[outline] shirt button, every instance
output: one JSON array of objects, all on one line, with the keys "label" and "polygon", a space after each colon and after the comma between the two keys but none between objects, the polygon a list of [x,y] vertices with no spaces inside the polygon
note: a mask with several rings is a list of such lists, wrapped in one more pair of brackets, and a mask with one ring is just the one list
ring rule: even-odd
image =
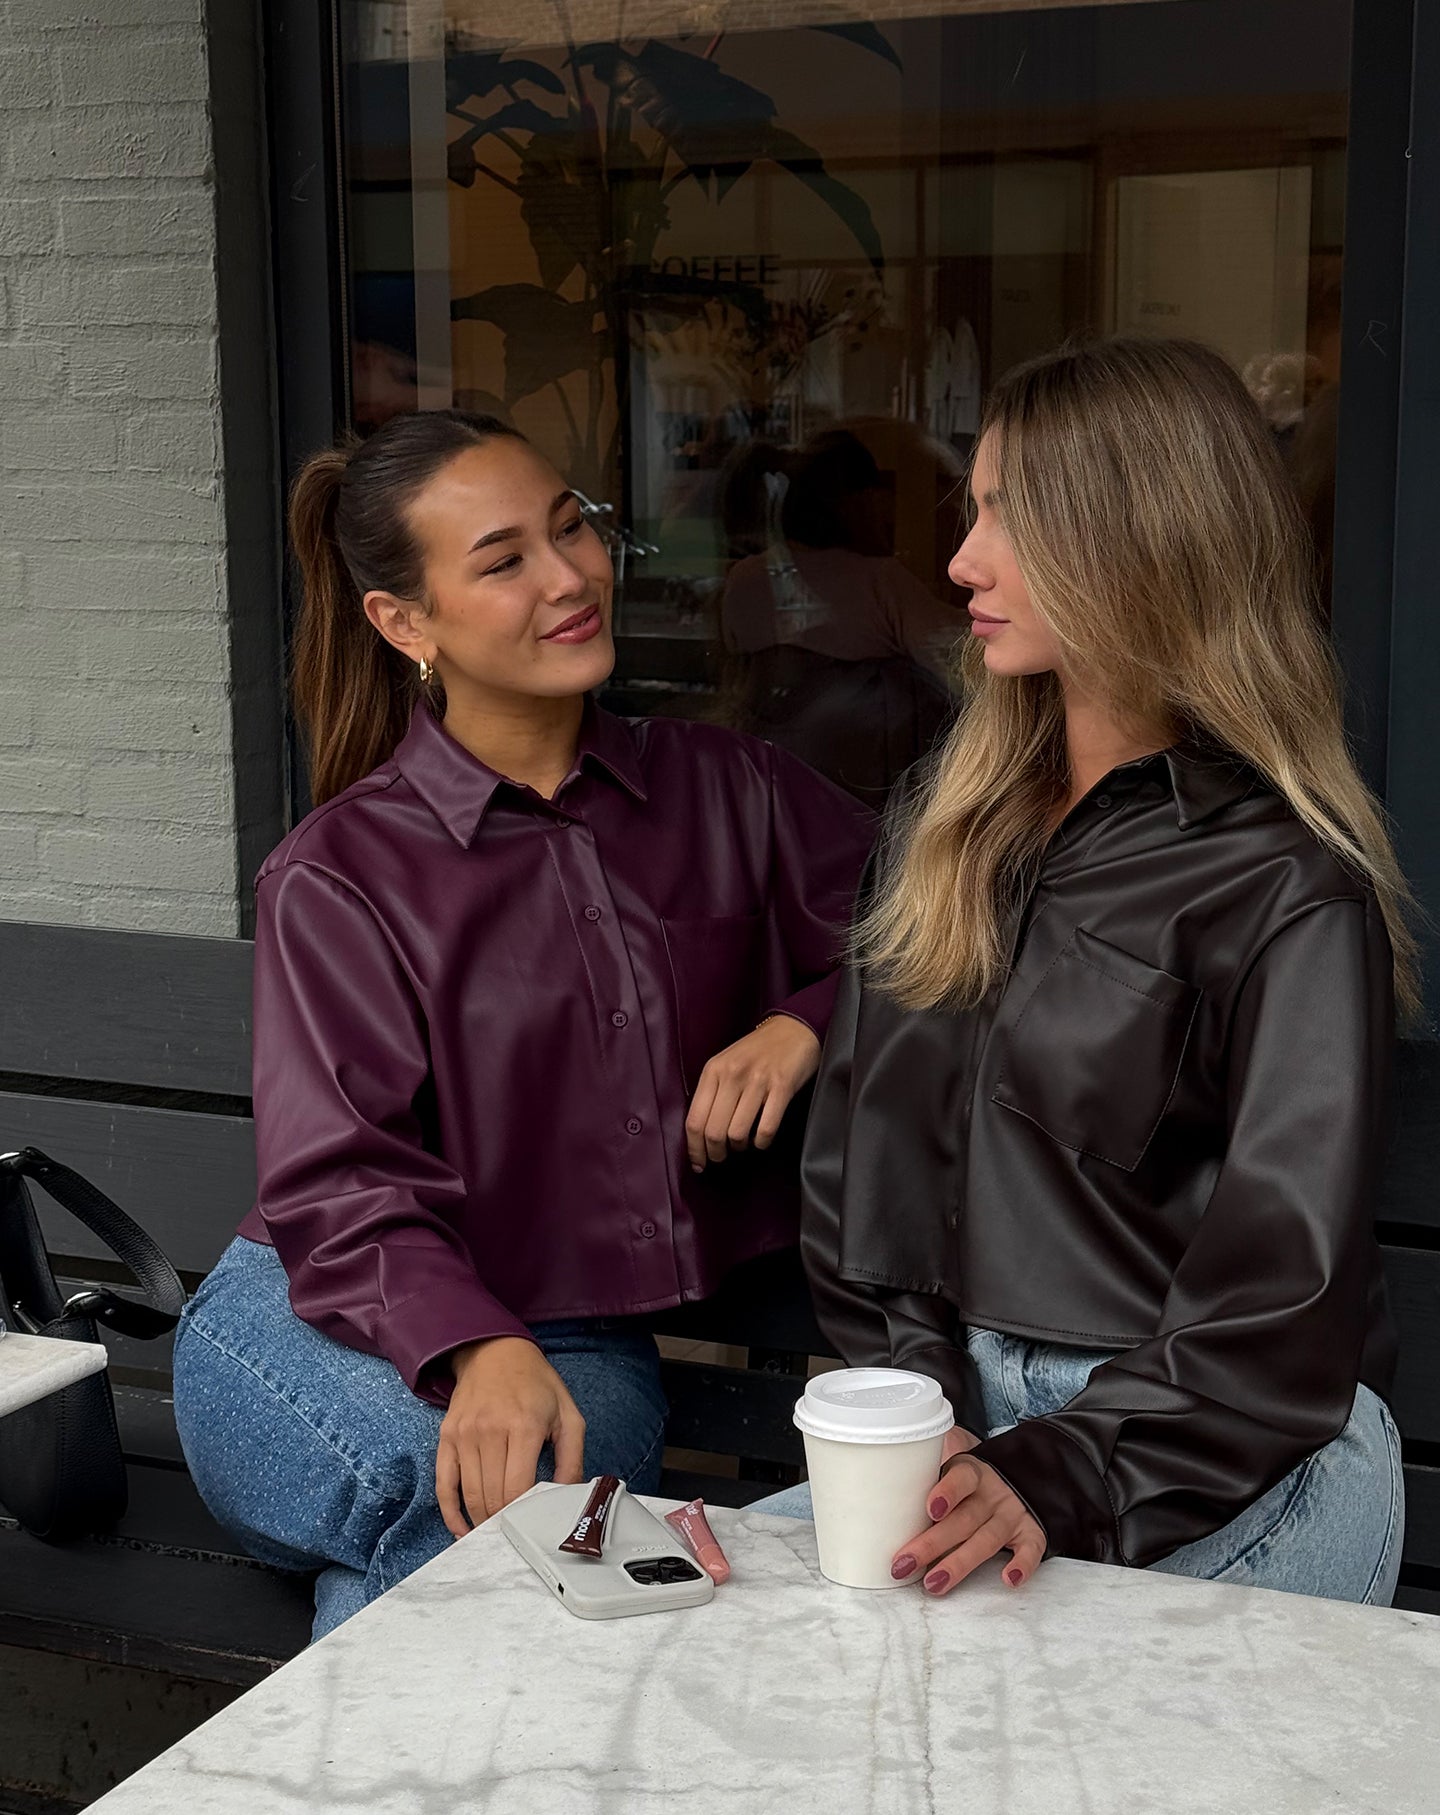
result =
[{"label": "shirt button", "polygon": [[657,1225],[652,1221],[646,1221],[641,1225],[640,1232],[645,1239],[652,1239],[658,1234]]},{"label": "shirt button", "polygon": [[570,827],[572,822],[568,817],[560,816],[555,820],[555,824],[558,829],[566,829]]},{"label": "shirt button", "polygon": [[631,1116],[625,1123],[626,1130],[631,1136],[639,1135],[643,1130],[644,1124],[640,1118]]},{"label": "shirt button", "polygon": [[602,917],[602,910],[597,906],[591,905],[584,908],[584,918],[588,921],[593,923],[599,921]]},{"label": "shirt button", "polygon": [[612,1025],[617,1029],[624,1029],[628,1024],[628,1015],[622,1011],[617,1011],[611,1014]]},{"label": "shirt button", "polygon": [[1096,797],[1096,805],[1102,809],[1109,809],[1113,804],[1113,797],[1108,794],[1102,794]]}]

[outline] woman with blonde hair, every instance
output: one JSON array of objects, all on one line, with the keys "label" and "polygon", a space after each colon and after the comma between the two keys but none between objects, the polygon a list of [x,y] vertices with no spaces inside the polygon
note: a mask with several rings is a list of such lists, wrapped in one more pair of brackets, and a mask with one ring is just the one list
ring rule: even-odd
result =
[{"label": "woman with blonde hair", "polygon": [[893,810],[828,1039],[806,1144],[803,1245],[823,1324],[848,1362],[916,1368],[945,1385],[962,1429],[893,1572],[941,1595],[1002,1550],[1012,1587],[1055,1554],[1366,1602],[1389,1602],[1399,1566],[1404,1507],[1398,1441],[1386,1403],[1394,1354],[1372,1221],[1396,1003],[1416,1005],[1404,885],[1379,814],[1344,745],[1335,671],[1315,619],[1305,527],[1260,413],[1223,359],[1199,346],[1129,339],[1061,352],[1009,375],[990,403],[973,470],[974,523],[950,570],[972,592],[967,707],[948,744]]}]

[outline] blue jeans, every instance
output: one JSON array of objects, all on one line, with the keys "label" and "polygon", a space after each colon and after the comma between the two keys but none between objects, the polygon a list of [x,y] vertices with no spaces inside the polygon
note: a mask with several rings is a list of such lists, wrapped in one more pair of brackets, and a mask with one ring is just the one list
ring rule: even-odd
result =
[{"label": "blue jeans", "polygon": [[[1342,1432],[1222,1528],[1150,1566],[1158,1572],[1388,1607],[1397,1583],[1404,1533],[1404,1502],[1399,1439],[1387,1406],[1363,1384],[1358,1389],[1351,1417]],[[979,1372],[989,1436],[1025,1420],[1059,1411],[1082,1390],[1092,1370],[1111,1357],[1109,1352],[1083,1351],[976,1328],[968,1334],[968,1348]],[[810,1518],[809,1487],[803,1484],[756,1503],[754,1510]]]},{"label": "blue jeans", "polygon": [[[317,1571],[314,1637],[322,1636],[453,1542],[440,1514],[433,1473],[443,1411],[413,1395],[390,1363],[336,1343],[301,1320],[290,1308],[286,1275],[273,1248],[237,1237],[184,1311],[175,1342],[174,1379],[176,1421],[191,1474],[212,1516],[258,1559],[287,1570]],[[666,1411],[654,1339],[632,1318],[541,1324],[532,1333],[586,1417],[586,1474],[615,1473],[639,1493],[658,1487]],[[553,1477],[553,1457],[547,1445],[538,1478]]]}]

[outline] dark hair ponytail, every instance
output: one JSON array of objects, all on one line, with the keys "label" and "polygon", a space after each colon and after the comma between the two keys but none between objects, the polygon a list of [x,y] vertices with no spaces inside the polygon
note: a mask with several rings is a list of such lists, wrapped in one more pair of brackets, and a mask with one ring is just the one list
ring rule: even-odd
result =
[{"label": "dark hair ponytail", "polygon": [[403,736],[421,691],[416,668],[381,637],[365,616],[362,596],[372,589],[419,601],[424,594],[424,557],[409,524],[409,506],[432,478],[460,453],[498,437],[525,439],[498,418],[441,410],[395,416],[363,442],[353,437],[310,458],[297,477],[290,498],[289,529],[302,580],[302,605],[293,645],[291,698],[308,748],[312,798],[318,806],[388,759]]}]

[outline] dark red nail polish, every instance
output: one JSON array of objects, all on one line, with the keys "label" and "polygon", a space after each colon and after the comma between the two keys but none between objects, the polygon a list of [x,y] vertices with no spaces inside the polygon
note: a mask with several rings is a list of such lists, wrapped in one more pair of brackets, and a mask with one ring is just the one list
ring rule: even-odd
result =
[{"label": "dark red nail polish", "polygon": [[1005,1572],[1005,1579],[1010,1586],[1015,1587],[1020,1586],[1024,1579],[1023,1571],[1018,1568],[1011,1568]]},{"label": "dark red nail polish", "polygon": [[948,1503],[943,1497],[937,1496],[929,1502],[927,1511],[932,1520],[937,1520],[945,1516],[948,1510]]},{"label": "dark red nail polish", "polygon": [[905,1580],[914,1573],[918,1566],[917,1561],[914,1557],[907,1555],[902,1555],[892,1562],[892,1577],[897,1580]]},{"label": "dark red nail polish", "polygon": [[942,1569],[933,1571],[925,1577],[923,1585],[926,1591],[937,1595],[949,1585],[951,1579],[948,1571]]}]

